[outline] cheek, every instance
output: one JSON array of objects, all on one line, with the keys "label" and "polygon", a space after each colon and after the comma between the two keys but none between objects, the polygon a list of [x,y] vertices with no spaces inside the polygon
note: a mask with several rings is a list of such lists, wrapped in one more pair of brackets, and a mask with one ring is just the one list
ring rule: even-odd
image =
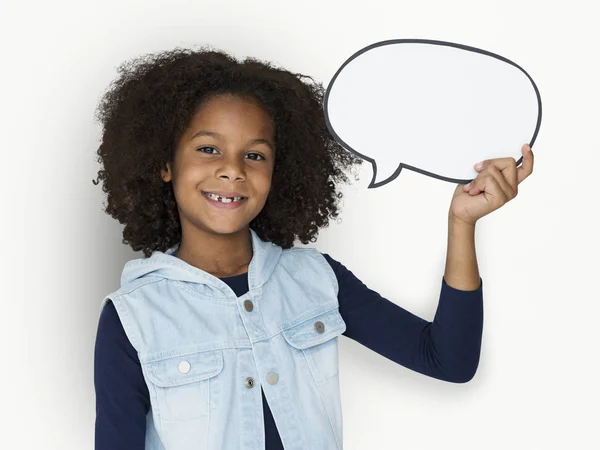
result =
[{"label": "cheek", "polygon": [[266,195],[269,191],[271,186],[272,180],[272,169],[270,168],[264,170],[260,172],[260,174],[257,178],[256,188],[258,190]]},{"label": "cheek", "polygon": [[188,167],[180,173],[179,180],[180,185],[189,187],[194,186],[204,181],[209,175],[209,171],[206,165],[196,164],[198,165],[192,165]]}]

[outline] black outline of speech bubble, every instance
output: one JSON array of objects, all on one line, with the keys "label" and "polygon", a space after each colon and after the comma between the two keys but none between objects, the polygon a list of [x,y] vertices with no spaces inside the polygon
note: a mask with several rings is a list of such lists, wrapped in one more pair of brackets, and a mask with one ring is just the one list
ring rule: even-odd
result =
[{"label": "black outline of speech bubble", "polygon": [[[327,108],[330,91],[336,79],[346,65],[363,53],[373,48],[386,45],[401,43],[421,43],[448,46],[479,53],[496,58],[512,65],[522,71],[529,79],[532,84],[536,94],[538,102],[538,117],[536,127],[532,138],[529,145],[532,149],[541,125],[542,109],[541,98],[537,86],[533,80],[525,70],[515,63],[506,58],[491,52],[468,46],[444,41],[420,39],[392,39],[378,42],[370,45],[358,51],[345,61],[337,71],[331,80],[326,90],[324,98],[324,108],[326,125],[333,137],[348,150],[365,160],[370,162],[373,167],[373,176],[370,184],[367,188],[374,188],[382,186],[396,179],[404,167],[422,174],[446,181],[460,184],[464,184],[474,179],[463,180],[444,177],[403,163],[401,161],[395,172],[387,179],[379,183],[375,183],[377,176],[377,166],[376,161],[362,154],[346,144],[334,130],[330,122]],[[522,157],[516,162],[517,167],[522,161]]]}]

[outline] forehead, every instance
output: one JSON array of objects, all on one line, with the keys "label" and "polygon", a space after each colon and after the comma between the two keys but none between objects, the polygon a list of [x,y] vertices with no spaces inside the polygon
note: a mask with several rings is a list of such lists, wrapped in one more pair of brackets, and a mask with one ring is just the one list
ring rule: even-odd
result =
[{"label": "forehead", "polygon": [[242,97],[229,94],[224,94],[218,96],[212,97],[202,102],[196,111],[190,122],[190,128],[189,132],[194,132],[198,127],[207,128],[220,133],[234,130],[241,131],[247,131],[253,133],[272,134],[274,129],[271,117],[262,104],[256,99],[252,97]]}]

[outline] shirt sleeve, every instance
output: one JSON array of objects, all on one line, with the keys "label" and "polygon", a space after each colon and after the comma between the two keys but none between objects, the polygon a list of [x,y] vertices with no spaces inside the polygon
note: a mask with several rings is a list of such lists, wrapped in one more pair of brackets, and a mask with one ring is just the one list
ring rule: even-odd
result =
[{"label": "shirt sleeve", "polygon": [[405,367],[425,375],[441,380],[458,383],[468,382],[473,378],[479,364],[483,326],[483,283],[481,279],[479,288],[470,291],[458,290],[448,285],[443,277],[438,305],[433,322],[425,320],[390,301],[368,287],[355,276],[350,270],[327,254],[323,254],[336,274],[339,286],[339,311],[347,325],[344,335],[358,342],[385,357]]},{"label": "shirt sleeve", "polygon": [[125,333],[114,305],[109,301],[104,307],[100,315],[94,351],[94,382],[96,398],[95,450],[145,450],[146,416],[150,407],[149,392],[144,380],[138,356]]}]

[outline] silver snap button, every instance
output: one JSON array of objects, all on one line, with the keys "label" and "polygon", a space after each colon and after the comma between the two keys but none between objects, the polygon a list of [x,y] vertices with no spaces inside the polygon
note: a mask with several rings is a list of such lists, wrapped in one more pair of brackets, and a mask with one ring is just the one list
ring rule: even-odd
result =
[{"label": "silver snap button", "polygon": [[325,329],[323,322],[319,321],[318,320],[315,324],[315,330],[319,333],[323,333]]},{"label": "silver snap button", "polygon": [[189,362],[184,360],[179,363],[178,368],[181,373],[185,373],[184,374],[189,372],[191,368],[191,366]]},{"label": "silver snap button", "polygon": [[276,384],[278,381],[278,374],[273,372],[271,372],[267,374],[267,382],[272,385]]},{"label": "silver snap button", "polygon": [[244,306],[247,311],[250,312],[253,310],[253,305],[252,301],[248,300],[245,300],[244,302]]},{"label": "silver snap button", "polygon": [[247,378],[246,378],[244,383],[247,388],[253,388],[254,386],[254,382],[253,378],[249,377]]}]

